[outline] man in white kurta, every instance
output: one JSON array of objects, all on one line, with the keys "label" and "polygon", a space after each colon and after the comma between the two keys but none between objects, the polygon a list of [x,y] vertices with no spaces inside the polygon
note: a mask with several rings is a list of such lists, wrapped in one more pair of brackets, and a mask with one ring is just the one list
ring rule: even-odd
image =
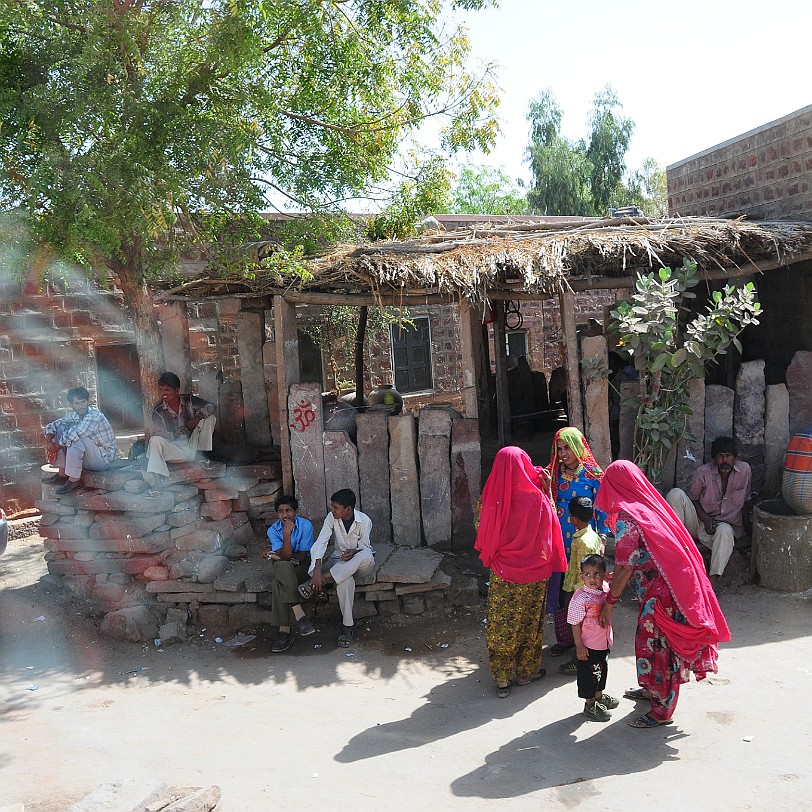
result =
[{"label": "man in white kurta", "polygon": [[[320,532],[311,549],[310,581],[300,587],[300,592],[306,599],[315,591],[321,591],[326,584],[334,581],[342,617],[343,628],[337,644],[341,647],[348,647],[354,642],[354,628],[353,609],[356,573],[363,575],[369,573],[374,568],[374,557],[370,538],[372,523],[368,516],[355,509],[356,497],[352,490],[342,489],[331,496],[330,508]],[[330,539],[334,542],[333,551],[327,567],[322,564]]]}]

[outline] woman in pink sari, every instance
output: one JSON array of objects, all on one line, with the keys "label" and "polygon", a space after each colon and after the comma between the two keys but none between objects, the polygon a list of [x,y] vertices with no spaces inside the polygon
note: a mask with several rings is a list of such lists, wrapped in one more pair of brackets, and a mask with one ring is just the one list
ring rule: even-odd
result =
[{"label": "woman in pink sari", "polygon": [[484,565],[491,569],[488,599],[486,638],[490,666],[499,698],[507,697],[514,677],[517,685],[523,685],[543,676],[545,672],[541,665],[547,582],[552,572],[564,572],[567,567],[560,526],[548,493],[549,479],[544,469],[534,467],[527,453],[517,447],[506,447],[498,452],[482,494],[480,520],[475,546]]},{"label": "woman in pink sari", "polygon": [[677,704],[681,684],[688,681],[692,671],[698,681],[717,671],[718,643],[730,640],[730,632],[705,572],[703,561],[694,542],[674,512],[637,466],[621,459],[607,467],[595,504],[596,508],[606,513],[616,540],[615,565],[610,592],[601,617],[601,623],[611,622],[612,609],[631,580],[639,603],[635,650],[639,689],[626,692],[627,698],[650,701],[650,711],[629,723],[634,727],[649,728],[670,723]]}]

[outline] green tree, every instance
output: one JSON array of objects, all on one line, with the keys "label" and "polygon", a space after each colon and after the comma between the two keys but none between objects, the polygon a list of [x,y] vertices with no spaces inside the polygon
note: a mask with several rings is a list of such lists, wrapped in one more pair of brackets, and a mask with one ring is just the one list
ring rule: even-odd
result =
[{"label": "green tree", "polygon": [[451,201],[447,211],[459,214],[521,215],[529,213],[529,206],[522,182],[513,180],[503,169],[490,166],[464,166],[459,171],[456,184],[451,194]]},{"label": "green tree", "polygon": [[611,207],[634,205],[637,199],[624,182],[626,171],[625,157],[635,123],[620,114],[621,105],[615,94],[608,85],[595,95],[589,119],[589,139],[574,141],[561,135],[562,110],[550,90],[545,90],[530,103],[528,114],[530,126],[530,143],[527,150],[527,158],[533,177],[528,196],[529,205],[535,213],[553,215],[604,216]]},{"label": "green tree", "polygon": [[629,119],[622,117],[619,112],[622,106],[611,87],[607,86],[595,95],[590,119],[590,133],[589,142],[586,152],[586,158],[590,165],[589,184],[593,208],[598,215],[605,215],[613,205],[623,205],[622,180],[626,171],[625,157],[635,124]]},{"label": "green tree", "polygon": [[533,178],[527,197],[529,206],[534,213],[549,215],[574,215],[585,216],[593,214],[593,210],[588,181],[590,169],[586,156],[586,147],[583,141],[574,142],[562,136],[560,130],[563,113],[555,98],[549,90],[545,90],[530,103],[528,118],[530,125],[530,144],[526,153]]},{"label": "green tree", "polygon": [[[497,101],[487,67],[476,77],[466,67],[470,49],[464,32],[441,26],[442,0],[186,0],[0,0],[0,209],[25,211],[38,240],[57,256],[67,257],[96,273],[114,272],[119,278],[135,323],[145,404],[152,398],[156,373],[164,364],[146,281],[173,266],[179,249],[209,234],[217,214],[246,214],[283,200],[304,210],[329,208],[386,180],[388,168],[404,138],[430,116],[443,117],[441,144],[446,151],[488,147],[498,129],[493,114]],[[490,0],[450,0],[452,6],[473,10],[489,4]]]},{"label": "green tree", "polygon": [[632,173],[627,180],[626,184],[628,205],[637,205],[648,217],[663,217],[668,215],[668,202],[667,183],[665,170],[652,158],[647,158],[640,169]]}]

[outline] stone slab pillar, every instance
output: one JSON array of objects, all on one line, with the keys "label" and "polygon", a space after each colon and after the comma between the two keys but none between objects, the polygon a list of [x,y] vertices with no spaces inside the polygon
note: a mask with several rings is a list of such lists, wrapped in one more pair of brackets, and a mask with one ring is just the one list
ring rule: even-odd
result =
[{"label": "stone slab pillar", "polygon": [[688,398],[688,403],[693,413],[686,418],[686,434],[696,438],[691,440],[684,437],[679,442],[677,448],[676,473],[675,486],[687,491],[690,486],[694,471],[703,463],[704,455],[705,409],[705,383],[703,379],[694,379],[689,383]]},{"label": "stone slab pillar", "polygon": [[411,413],[388,417],[390,480],[393,540],[396,545],[413,546],[421,546],[421,520],[419,482],[418,478],[416,444],[416,429],[414,417]]},{"label": "stone slab pillar", "polygon": [[792,435],[812,424],[812,351],[797,351],[794,356],[786,372],[786,379],[789,398],[789,418],[790,434]]},{"label": "stone slab pillar", "polygon": [[359,497],[358,450],[346,431],[323,431],[325,480],[325,505],[329,505],[330,495],[343,488],[349,488]]},{"label": "stone slab pillar", "polygon": [[182,392],[192,392],[192,373],[190,355],[189,322],[185,302],[177,301],[159,302],[157,307],[160,324],[161,337],[166,371],[173,371],[180,379]]},{"label": "stone slab pillar", "polygon": [[454,418],[452,422],[451,437],[451,501],[452,523],[452,543],[455,549],[469,548],[473,546],[476,536],[475,522],[477,505],[481,492],[481,451],[478,419]]},{"label": "stone slab pillar", "polygon": [[729,387],[711,384],[706,386],[705,391],[704,463],[710,461],[710,450],[713,440],[721,436],[733,437],[734,390]]},{"label": "stone slab pillar", "polygon": [[360,485],[360,509],[372,519],[374,543],[391,543],[392,539],[390,496],[389,441],[387,421],[388,415],[386,411],[371,410],[358,414],[356,419],[357,429],[358,466]]},{"label": "stone slab pillar", "polygon": [[608,380],[604,373],[608,370],[608,357],[606,337],[602,335],[584,336],[581,341],[581,355],[584,362],[584,417],[585,433],[596,461],[604,469],[611,461],[611,443],[608,408]]},{"label": "stone slab pillar", "polygon": [[262,350],[264,335],[264,317],[261,311],[240,311],[237,315],[236,322],[237,342],[241,367],[240,372],[244,410],[244,422],[246,437],[249,444],[266,446],[272,444]]},{"label": "stone slab pillar", "polygon": [[317,383],[292,384],[287,399],[288,417],[287,424],[294,478],[300,514],[314,523],[314,528],[318,531],[327,511],[326,494],[322,403],[320,387]]},{"label": "stone slab pillar", "polygon": [[244,421],[243,415],[244,411],[241,381],[227,380],[220,384],[216,431],[221,441],[226,443],[245,444],[246,440]]},{"label": "stone slab pillar", "polygon": [[764,428],[765,406],[765,363],[762,359],[742,363],[736,378],[736,390],[734,404],[734,427],[737,453],[737,457],[750,465],[752,470],[752,487],[755,492],[761,492],[764,480]]},{"label": "stone slab pillar", "polygon": [[461,299],[459,306],[460,347],[462,366],[464,410],[466,418],[474,418],[479,417],[480,387],[485,381],[487,373],[484,362],[481,319],[480,310],[466,299]]},{"label": "stone slab pillar", "polygon": [[443,544],[451,546],[451,476],[450,453],[452,416],[448,409],[427,407],[420,410],[418,433],[418,455],[420,467],[420,485],[421,507],[425,536],[428,546]]},{"label": "stone slab pillar", "polygon": [[780,495],[781,487],[781,479],[785,453],[791,437],[789,425],[789,393],[786,385],[782,384],[766,386],[765,411],[764,442],[765,455],[764,464],[764,482],[761,495],[771,497]]}]

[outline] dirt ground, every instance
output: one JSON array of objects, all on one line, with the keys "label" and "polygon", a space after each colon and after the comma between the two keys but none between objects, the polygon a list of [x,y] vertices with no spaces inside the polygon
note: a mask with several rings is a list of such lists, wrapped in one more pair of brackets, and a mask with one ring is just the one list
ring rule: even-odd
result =
[{"label": "dirt ground", "polygon": [[[573,679],[555,674],[556,660],[546,660],[550,676],[497,700],[484,658],[483,607],[449,617],[362,622],[360,640],[350,652],[335,648],[336,628],[324,628],[281,655],[270,655],[271,630],[258,629],[256,639],[238,648],[216,643],[208,631],[186,644],[163,648],[119,643],[100,637],[93,619],[46,580],[40,539],[12,541],[0,564],[0,807],[24,802],[26,812],[61,812],[103,782],[122,778],[178,786],[221,786],[223,812],[302,808],[399,810],[406,808],[474,810],[560,808],[590,810],[748,810],[809,808],[812,782],[809,697],[812,693],[812,594],[786,595],[747,585],[728,590],[721,598],[734,638],[723,648],[717,677],[684,686],[674,726],[638,731],[627,726],[636,706],[625,699],[608,725],[583,720]],[[618,606],[608,691],[617,694],[634,685],[633,634],[635,610],[628,600]]]}]

